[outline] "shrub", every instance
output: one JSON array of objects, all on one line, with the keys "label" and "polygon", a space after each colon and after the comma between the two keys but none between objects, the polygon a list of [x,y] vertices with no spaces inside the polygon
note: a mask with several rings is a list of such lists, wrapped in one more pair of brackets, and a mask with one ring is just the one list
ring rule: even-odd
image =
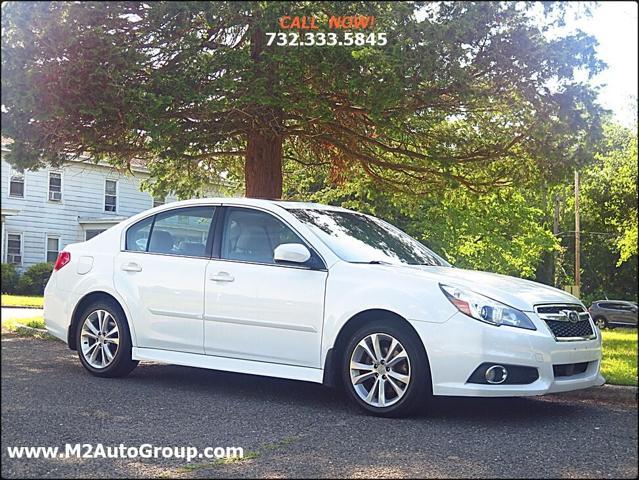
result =
[{"label": "shrub", "polygon": [[18,293],[25,295],[43,295],[46,284],[53,270],[54,263],[43,262],[43,263],[34,264],[25,271],[18,281]]},{"label": "shrub", "polygon": [[16,293],[19,278],[19,274],[16,270],[15,265],[6,263],[1,263],[1,293],[5,293],[10,294]]}]

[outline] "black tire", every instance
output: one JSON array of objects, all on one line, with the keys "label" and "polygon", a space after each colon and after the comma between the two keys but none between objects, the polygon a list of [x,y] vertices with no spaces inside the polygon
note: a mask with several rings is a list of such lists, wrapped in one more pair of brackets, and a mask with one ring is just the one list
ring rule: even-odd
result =
[{"label": "black tire", "polygon": [[602,330],[605,328],[609,328],[609,326],[608,322],[606,318],[602,316],[597,316],[594,320],[595,323],[600,330]]},{"label": "black tire", "polygon": [[[132,359],[132,343],[127,321],[124,313],[121,307],[115,301],[107,299],[104,299],[94,302],[85,308],[76,327],[75,335],[78,355],[81,363],[88,372],[95,376],[102,377],[123,377],[127,375],[137,366],[139,362]],[[103,310],[109,313],[114,320],[118,327],[119,345],[111,363],[107,366],[103,368],[96,368],[89,364],[83,353],[83,347],[81,335],[82,331],[82,326],[89,315],[98,310]]]},{"label": "black tire", "polygon": [[[376,320],[364,326],[355,332],[345,347],[340,364],[341,376],[344,389],[349,399],[368,413],[378,416],[387,417],[404,417],[415,413],[427,405],[432,395],[432,387],[429,363],[420,339],[410,328],[400,324],[394,319],[387,320]],[[369,404],[358,395],[351,381],[351,358],[356,347],[361,340],[374,333],[389,335],[400,342],[407,354],[410,362],[410,379],[404,395],[395,403],[387,407],[374,406]]]}]

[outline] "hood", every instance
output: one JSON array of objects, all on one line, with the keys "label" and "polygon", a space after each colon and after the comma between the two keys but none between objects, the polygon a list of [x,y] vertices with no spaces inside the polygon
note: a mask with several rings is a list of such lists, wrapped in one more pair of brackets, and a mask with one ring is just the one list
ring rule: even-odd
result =
[{"label": "hood", "polygon": [[406,265],[398,268],[419,270],[420,274],[425,274],[438,282],[452,286],[464,287],[487,297],[523,311],[533,311],[534,305],[551,303],[568,304],[581,304],[580,300],[565,291],[543,284],[528,280],[499,274],[448,267],[412,266]]}]

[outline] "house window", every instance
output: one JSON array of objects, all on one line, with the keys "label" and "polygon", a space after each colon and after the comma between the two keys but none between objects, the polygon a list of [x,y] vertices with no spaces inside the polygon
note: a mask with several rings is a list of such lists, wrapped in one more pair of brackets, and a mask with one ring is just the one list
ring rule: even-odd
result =
[{"label": "house window", "polygon": [[46,243],[46,262],[55,262],[57,259],[59,251],[59,237],[47,236]]},{"label": "house window", "polygon": [[22,234],[17,234],[7,233],[7,263],[13,264],[18,266],[22,265]]},{"label": "house window", "polygon": [[116,212],[117,208],[117,181],[113,180],[105,180],[105,204],[104,208],[105,212]]},{"label": "house window", "polygon": [[153,198],[153,207],[157,207],[165,204],[166,202],[166,197],[164,196],[160,196],[154,195]]},{"label": "house window", "polygon": [[25,198],[24,197],[25,183],[24,172],[13,168],[12,167],[10,176],[9,195],[11,197]]},{"label": "house window", "polygon": [[86,230],[85,235],[85,241],[87,241],[93,238],[101,233],[105,231],[106,230],[100,229],[89,229],[91,230]]},{"label": "house window", "polygon": [[49,172],[49,200],[52,201],[58,202],[62,200],[62,174],[59,172]]}]

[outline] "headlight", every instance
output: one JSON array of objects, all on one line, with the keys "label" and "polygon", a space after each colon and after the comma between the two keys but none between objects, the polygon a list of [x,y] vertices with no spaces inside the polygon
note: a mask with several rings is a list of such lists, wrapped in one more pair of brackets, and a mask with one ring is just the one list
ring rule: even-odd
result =
[{"label": "headlight", "polygon": [[536,330],[535,326],[529,318],[521,311],[496,301],[467,289],[440,284],[440,288],[448,299],[458,310],[466,315],[483,322],[498,326],[503,325],[507,325],[532,330]]}]

